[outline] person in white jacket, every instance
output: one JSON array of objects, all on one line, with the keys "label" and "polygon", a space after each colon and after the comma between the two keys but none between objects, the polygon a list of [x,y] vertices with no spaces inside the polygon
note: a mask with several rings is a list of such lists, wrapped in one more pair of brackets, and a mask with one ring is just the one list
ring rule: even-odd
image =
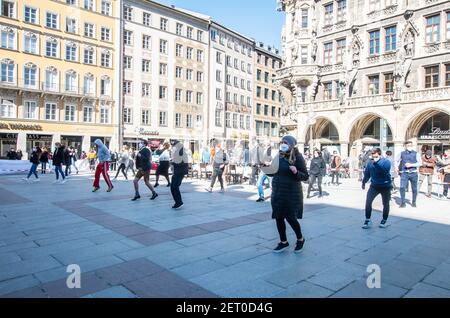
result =
[{"label": "person in white jacket", "polygon": [[116,175],[114,178],[114,180],[116,180],[121,170],[126,180],[128,180],[128,178],[126,170],[129,165],[129,159],[130,161],[129,154],[129,150],[127,146],[124,146],[120,155],[119,164]]}]

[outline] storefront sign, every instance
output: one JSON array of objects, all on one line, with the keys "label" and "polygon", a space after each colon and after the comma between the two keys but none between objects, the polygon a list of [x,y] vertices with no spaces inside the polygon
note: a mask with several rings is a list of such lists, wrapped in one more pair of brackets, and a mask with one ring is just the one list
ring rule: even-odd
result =
[{"label": "storefront sign", "polygon": [[424,140],[450,140],[450,130],[444,131],[439,128],[434,128],[429,134],[420,136],[419,139]]},{"label": "storefront sign", "polygon": [[148,136],[159,136],[159,131],[150,131],[143,129],[145,128],[141,128],[136,131],[141,135]]},{"label": "storefront sign", "polygon": [[26,130],[43,131],[42,126],[38,125],[30,124],[24,124],[8,123],[0,122],[0,129],[15,130]]}]

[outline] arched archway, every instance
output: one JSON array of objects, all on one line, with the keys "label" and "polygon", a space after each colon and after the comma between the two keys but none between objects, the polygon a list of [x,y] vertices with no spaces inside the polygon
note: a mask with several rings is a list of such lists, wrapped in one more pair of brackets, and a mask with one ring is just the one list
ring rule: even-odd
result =
[{"label": "arched archway", "polygon": [[324,146],[333,146],[340,147],[340,136],[339,131],[336,124],[331,119],[324,117],[319,117],[315,119],[315,124],[312,126],[306,127],[306,135],[305,140],[308,149],[312,144],[312,147],[320,149]]}]

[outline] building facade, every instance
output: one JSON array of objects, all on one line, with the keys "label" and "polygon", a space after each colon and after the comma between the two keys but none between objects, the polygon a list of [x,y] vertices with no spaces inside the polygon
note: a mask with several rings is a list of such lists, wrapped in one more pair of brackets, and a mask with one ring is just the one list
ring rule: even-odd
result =
[{"label": "building facade", "polygon": [[302,148],[330,146],[340,151],[344,157],[356,157],[365,146],[381,146],[384,150],[391,149],[396,153],[400,152],[405,141],[411,140],[418,146],[427,145],[439,153],[450,146],[449,118],[450,110],[450,4],[447,0],[332,0],[323,1],[279,0],[278,6],[286,15],[286,23],[282,31],[284,68],[279,71],[276,82],[288,92],[286,100],[292,100],[283,104],[283,116],[287,126],[293,128]]},{"label": "building facade", "polygon": [[1,0],[0,29],[1,34],[0,53],[0,156],[4,157],[11,147],[22,150],[25,159],[33,146],[50,147],[56,142],[60,141],[79,150],[88,151],[96,138],[101,138],[109,145],[118,144],[117,135],[117,115],[116,111],[117,89],[118,53],[116,49],[119,11],[118,0],[42,0],[38,1],[24,0]]},{"label": "building facade", "polygon": [[176,138],[183,141],[194,151],[205,137],[204,119],[207,114],[208,88],[208,17],[203,17],[197,14],[156,3],[152,1],[126,0],[123,7],[123,86],[123,105],[122,116],[124,144],[136,147],[139,140],[143,138],[162,141],[171,138]]},{"label": "building facade", "polygon": [[254,79],[255,83],[254,94],[253,96],[255,105],[253,108],[253,116],[252,129],[255,133],[256,138],[261,141],[278,143],[280,132],[281,102],[281,95],[274,81],[277,72],[281,67],[281,56],[278,55],[278,50],[269,46],[267,48],[261,41],[255,45],[255,74]]}]

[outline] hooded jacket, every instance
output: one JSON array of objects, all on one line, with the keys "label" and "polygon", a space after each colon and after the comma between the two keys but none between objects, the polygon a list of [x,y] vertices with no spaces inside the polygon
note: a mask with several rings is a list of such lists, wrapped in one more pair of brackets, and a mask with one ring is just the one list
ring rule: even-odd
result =
[{"label": "hooded jacket", "polygon": [[103,143],[100,139],[96,139],[98,140],[95,140],[95,144],[98,146],[97,157],[100,163],[102,163],[110,161],[111,159],[110,153],[108,149]]}]

